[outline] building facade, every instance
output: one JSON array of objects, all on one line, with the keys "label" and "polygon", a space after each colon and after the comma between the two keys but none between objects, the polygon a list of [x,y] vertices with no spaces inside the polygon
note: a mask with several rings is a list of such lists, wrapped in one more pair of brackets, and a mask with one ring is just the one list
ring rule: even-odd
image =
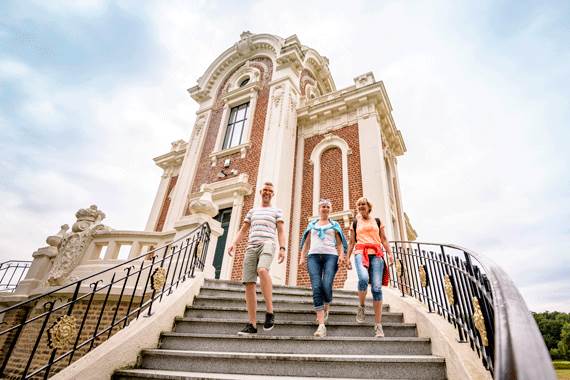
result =
[{"label": "building facade", "polygon": [[[190,139],[174,142],[170,152],[155,158],[155,163],[164,170],[145,230],[158,232],[176,228],[178,222],[190,213],[189,204],[205,196],[212,199],[218,209],[217,219],[225,230],[217,242],[214,263],[217,278],[240,280],[246,241],[241,242],[234,257],[225,254],[248,210],[261,202],[258,190],[265,180],[272,182],[277,190],[272,204],[285,211],[288,259],[282,264],[274,262],[271,271],[275,284],[309,285],[307,270],[297,267],[300,237],[310,218],[317,215],[319,198],[332,199],[333,217],[348,231],[351,224],[356,200],[364,195],[374,203],[373,214],[384,222],[389,240],[415,240],[415,233],[404,211],[398,176],[397,157],[403,155],[406,149],[401,133],[396,127],[391,114],[392,108],[383,83],[369,73],[357,76],[352,86],[337,90],[328,67],[329,60],[313,49],[301,44],[296,35],[284,38],[272,35],[244,32],[237,43],[222,53],[188,91],[199,107]],[[335,287],[351,286],[357,276],[342,269],[336,274]]]}]

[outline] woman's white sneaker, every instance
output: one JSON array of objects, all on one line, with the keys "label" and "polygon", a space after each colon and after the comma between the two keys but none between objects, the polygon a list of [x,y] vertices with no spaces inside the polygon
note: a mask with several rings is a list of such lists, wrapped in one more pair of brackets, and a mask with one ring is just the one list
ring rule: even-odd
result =
[{"label": "woman's white sneaker", "polygon": [[356,321],[359,323],[364,323],[365,321],[365,306],[358,306],[356,318]]},{"label": "woman's white sneaker", "polygon": [[327,334],[326,330],[326,326],[323,324],[319,324],[319,325],[317,329],[314,334],[315,337],[326,337]]},{"label": "woman's white sneaker", "polygon": [[378,324],[375,324],[375,337],[384,337],[384,334],[382,326],[379,322]]}]

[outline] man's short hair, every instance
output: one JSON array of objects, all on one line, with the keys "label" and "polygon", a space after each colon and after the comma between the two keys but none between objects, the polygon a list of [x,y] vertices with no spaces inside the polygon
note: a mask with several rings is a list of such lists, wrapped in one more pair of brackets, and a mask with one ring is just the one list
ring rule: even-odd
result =
[{"label": "man's short hair", "polygon": [[263,183],[263,186],[269,186],[274,187],[273,183],[268,181],[267,181]]}]

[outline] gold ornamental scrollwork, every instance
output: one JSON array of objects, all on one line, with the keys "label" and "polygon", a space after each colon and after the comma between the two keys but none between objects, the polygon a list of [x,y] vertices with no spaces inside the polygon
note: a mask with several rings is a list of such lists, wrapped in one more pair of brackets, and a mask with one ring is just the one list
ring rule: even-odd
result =
[{"label": "gold ornamental scrollwork", "polygon": [[453,287],[450,276],[445,274],[444,279],[444,287],[447,298],[450,305],[454,305],[455,304]]},{"label": "gold ornamental scrollwork", "polygon": [[397,259],[396,262],[396,273],[398,277],[401,277],[403,273],[403,268],[402,264],[401,259]]},{"label": "gold ornamental scrollwork", "polygon": [[425,265],[421,264],[423,265],[419,265],[418,269],[420,280],[421,286],[424,288],[428,287],[427,286],[427,273]]},{"label": "gold ornamental scrollwork", "polygon": [[473,317],[473,322],[481,337],[482,342],[485,347],[489,346],[488,345],[488,341],[486,328],[483,315],[481,311],[480,305],[477,297],[472,297],[472,303],[474,312]]},{"label": "gold ornamental scrollwork", "polygon": [[155,269],[154,273],[152,275],[152,281],[151,286],[154,291],[159,290],[162,288],[166,281],[166,271],[164,267],[160,267]]},{"label": "gold ornamental scrollwork", "polygon": [[57,320],[48,331],[48,343],[50,348],[54,349],[58,349],[62,350],[73,344],[77,335],[76,318],[72,316],[65,315],[58,318]]}]

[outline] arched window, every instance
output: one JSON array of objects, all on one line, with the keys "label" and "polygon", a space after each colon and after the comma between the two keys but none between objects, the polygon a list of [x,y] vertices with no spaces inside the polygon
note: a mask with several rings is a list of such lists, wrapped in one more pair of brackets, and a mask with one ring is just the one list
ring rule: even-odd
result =
[{"label": "arched window", "polygon": [[239,87],[242,87],[249,83],[250,79],[251,78],[247,77],[245,78],[239,83]]}]

